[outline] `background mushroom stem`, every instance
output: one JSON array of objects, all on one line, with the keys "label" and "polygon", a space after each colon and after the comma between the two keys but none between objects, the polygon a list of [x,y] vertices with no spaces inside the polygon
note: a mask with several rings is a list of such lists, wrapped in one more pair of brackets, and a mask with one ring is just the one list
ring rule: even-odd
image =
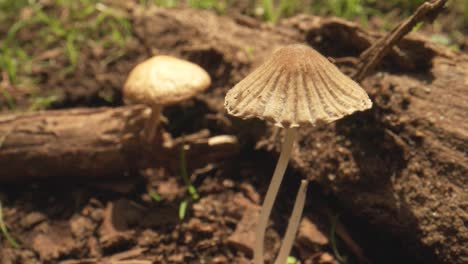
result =
[{"label": "background mushroom stem", "polygon": [[282,264],[286,263],[287,259],[292,248],[293,244],[300,222],[305,203],[307,190],[308,182],[307,180],[302,180],[298,191],[293,209],[285,235],[277,258],[275,264]]},{"label": "background mushroom stem", "polygon": [[148,142],[152,142],[154,140],[156,133],[157,127],[160,121],[162,108],[160,105],[154,105],[150,108],[152,109],[150,118],[146,124],[144,132],[145,140],[146,138]]},{"label": "background mushroom stem", "polygon": [[264,262],[263,254],[264,250],[264,241],[265,233],[268,222],[275,199],[277,195],[278,191],[289,161],[293,146],[296,135],[296,128],[287,128],[285,137],[283,142],[279,159],[277,164],[266,195],[261,211],[256,231],[256,241],[254,247],[254,264],[263,264]]}]

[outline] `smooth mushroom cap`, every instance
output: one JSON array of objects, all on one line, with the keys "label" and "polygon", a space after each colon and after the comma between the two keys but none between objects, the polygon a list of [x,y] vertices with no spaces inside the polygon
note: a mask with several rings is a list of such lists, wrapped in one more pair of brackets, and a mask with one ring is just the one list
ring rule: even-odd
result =
[{"label": "smooth mushroom cap", "polygon": [[208,88],[211,83],[211,79],[207,72],[199,66],[193,63],[169,56],[160,55],[151,58],[139,64],[131,71],[123,88],[123,95],[125,103],[129,104],[166,105],[175,104],[187,99]]},{"label": "smooth mushroom cap", "polygon": [[293,44],[279,49],[265,62],[231,89],[225,97],[225,106],[229,114],[246,119],[254,117],[274,122],[276,126],[287,128],[308,125],[315,125],[321,123],[329,123],[357,111],[362,111],[370,108],[372,104],[367,94],[359,85],[344,74],[334,65],[311,47],[300,44]]}]

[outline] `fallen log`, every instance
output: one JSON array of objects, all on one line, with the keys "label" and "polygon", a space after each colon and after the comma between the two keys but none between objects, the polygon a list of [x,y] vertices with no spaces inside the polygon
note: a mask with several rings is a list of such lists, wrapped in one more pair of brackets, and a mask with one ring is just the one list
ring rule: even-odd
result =
[{"label": "fallen log", "polygon": [[131,175],[141,169],[158,166],[163,166],[178,169],[180,148],[185,146],[188,163],[193,168],[213,161],[233,156],[238,152],[238,146],[235,137],[229,136],[210,137],[207,131],[172,140],[168,139],[158,141],[153,145],[148,144],[140,134],[148,117],[148,109],[142,106],[132,106],[130,107],[82,109],[48,111],[23,114],[9,114],[0,116],[0,181],[50,177],[72,177],[76,178],[95,177],[119,177]]},{"label": "fallen log", "polygon": [[[405,250],[420,263],[464,263],[468,254],[466,246],[468,239],[467,220],[468,159],[465,152],[468,147],[468,78],[468,56],[434,44],[417,34],[410,34],[399,42],[382,60],[372,75],[364,78],[361,84],[371,96],[374,103],[373,109],[365,113],[357,114],[331,125],[316,129],[301,129],[298,149],[294,153],[291,166],[306,177],[319,183],[337,198],[348,211],[363,222],[377,240],[384,235],[387,239],[382,244],[382,255],[388,256],[390,264],[393,253]],[[303,15],[282,21],[275,27],[242,17],[230,18],[217,16],[211,13],[188,10],[148,9],[139,13],[134,20],[135,31],[145,39],[146,45],[164,53],[175,54],[189,59],[205,67],[213,78],[215,90],[198,98],[205,102],[213,112],[222,112],[225,92],[268,56],[277,46],[304,41],[338,62],[347,73],[355,73],[356,64],[347,62],[358,61],[360,54],[378,40],[383,34],[365,30],[354,23],[334,18],[323,18]],[[249,135],[256,140],[268,139],[273,132],[271,128],[253,129],[252,125],[262,122],[243,122],[233,119],[233,127],[222,127],[228,132],[235,132],[244,137]],[[280,146],[275,144],[275,152]]]}]

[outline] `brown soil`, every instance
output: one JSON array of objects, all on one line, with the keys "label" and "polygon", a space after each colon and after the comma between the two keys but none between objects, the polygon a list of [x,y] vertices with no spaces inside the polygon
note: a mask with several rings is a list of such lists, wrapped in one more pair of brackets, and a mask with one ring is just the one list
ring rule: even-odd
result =
[{"label": "brown soil", "polygon": [[[261,122],[230,119],[223,115],[222,97],[225,91],[265,58],[275,47],[292,42],[307,42],[331,57],[356,56],[366,48],[376,33],[369,33],[343,21],[329,20],[324,23],[320,18],[299,16],[273,27],[245,17],[218,17],[208,11],[129,10],[137,36],[128,43],[126,54],[103,67],[97,64],[102,53],[84,51],[75,75],[65,79],[55,79],[53,71],[41,73],[43,77],[39,90],[60,89],[63,98],[54,107],[94,106],[106,104],[101,93],[111,94],[116,100],[114,104],[121,104],[120,89],[129,70],[138,62],[154,53],[170,54],[188,59],[204,67],[213,78],[212,90],[182,105],[167,108],[164,113],[171,122],[165,127],[174,137],[208,128],[212,134],[237,134],[242,143],[242,155],[232,160],[209,164],[202,170],[192,171],[191,176],[200,194],[200,200],[190,201],[187,214],[182,221],[178,216],[178,206],[188,196],[179,172],[163,168],[149,170],[122,180],[101,182],[90,180],[57,179],[28,183],[2,185],[0,191],[5,220],[10,232],[21,244],[21,249],[13,249],[4,238],[0,243],[0,263],[118,263],[125,260],[134,260],[127,263],[248,263],[251,255],[251,222],[266,190],[277,155],[278,141],[274,131]],[[412,56],[389,55],[378,73],[363,82],[376,105],[372,111],[358,114],[326,127],[301,130],[301,138],[279,198],[268,235],[267,254],[270,260],[278,248],[300,178],[307,177],[315,182],[310,187],[305,214],[307,218],[292,253],[303,263],[338,263],[329,240],[329,232],[334,216],[339,214],[337,249],[353,263],[462,263],[466,244],[466,183],[467,162],[462,153],[466,146],[466,133],[457,125],[466,122],[466,101],[438,94],[445,83],[432,81],[449,77],[433,64],[450,66],[451,55],[445,54],[432,61],[438,51],[417,38],[404,42],[402,48]],[[427,96],[422,83],[432,88],[439,113],[450,111],[455,118],[430,122],[423,116],[428,110],[423,101]],[[145,186],[151,186],[165,199],[160,202],[151,201]],[[459,62],[466,67],[468,59],[462,58]],[[460,108],[451,109],[453,99]],[[458,82],[453,85],[462,91]],[[450,157],[440,156],[450,152]],[[345,71],[353,70],[344,66]]]}]

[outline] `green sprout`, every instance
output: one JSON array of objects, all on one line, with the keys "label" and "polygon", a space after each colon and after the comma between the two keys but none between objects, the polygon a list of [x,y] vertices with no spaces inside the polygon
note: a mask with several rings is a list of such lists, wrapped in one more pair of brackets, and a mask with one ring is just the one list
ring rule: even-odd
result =
[{"label": "green sprout", "polygon": [[2,204],[0,200],[0,229],[3,235],[7,240],[10,244],[11,246],[17,249],[20,248],[20,245],[11,237],[5,224],[3,218],[3,213]]},{"label": "green sprout", "polygon": [[194,201],[200,198],[196,189],[191,182],[188,176],[187,169],[186,160],[185,145],[183,144],[180,149],[180,157],[179,155],[180,161],[180,165],[181,175],[185,184],[188,192]]},{"label": "green sprout", "polygon": [[[181,175],[185,184],[187,188],[187,191],[190,196],[192,200],[197,200],[199,199],[199,195],[195,187],[191,182],[187,172],[186,156],[185,149],[185,144],[181,144],[179,156],[180,164]],[[185,217],[188,206],[188,199],[185,199],[180,203],[179,208],[179,217],[182,221]]]},{"label": "green sprout", "polygon": [[163,199],[157,192],[151,189],[148,190],[148,194],[154,201],[158,202],[161,202]]},{"label": "green sprout", "polygon": [[297,260],[294,256],[289,256],[287,259],[287,263],[285,264],[296,264]]},{"label": "green sprout", "polygon": [[339,215],[333,216],[330,215],[331,226],[330,230],[330,234],[329,234],[333,252],[337,260],[341,263],[348,263],[347,257],[346,256],[342,256],[339,251],[337,246],[336,233],[336,228],[338,221]]},{"label": "green sprout", "polygon": [[180,203],[179,208],[179,219],[182,220],[185,218],[186,213],[188,205],[188,203],[187,199],[185,199]]}]

